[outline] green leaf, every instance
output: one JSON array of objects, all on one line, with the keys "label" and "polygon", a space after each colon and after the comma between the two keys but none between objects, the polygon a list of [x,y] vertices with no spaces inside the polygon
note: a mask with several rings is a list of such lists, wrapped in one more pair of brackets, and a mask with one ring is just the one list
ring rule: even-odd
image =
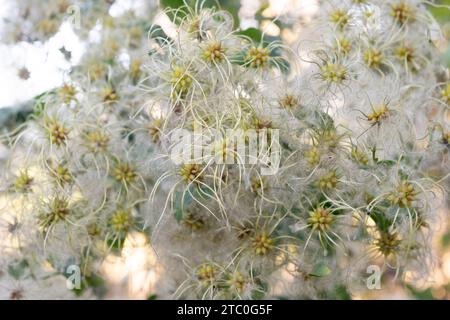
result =
[{"label": "green leaf", "polygon": [[180,222],[183,217],[185,210],[190,206],[193,201],[201,202],[210,200],[213,194],[213,190],[211,188],[204,186],[199,186],[191,183],[190,187],[182,192],[176,192],[173,202],[174,214],[176,221]]},{"label": "green leaf", "polygon": [[383,165],[389,167],[390,167],[394,166],[397,162],[393,160],[381,160],[377,161],[378,166],[379,165]]},{"label": "green leaf", "polygon": [[106,294],[107,290],[105,284],[105,280],[99,276],[94,274],[82,278],[80,289],[74,289],[75,295],[80,296],[87,288],[91,288],[92,292],[98,297],[100,297],[100,298]]},{"label": "green leaf", "polygon": [[386,232],[391,225],[393,223],[386,216],[382,211],[375,207],[376,208],[373,208],[371,212],[368,213],[369,215],[374,221],[380,231],[382,231]]},{"label": "green leaf", "polygon": [[279,67],[280,71],[284,73],[284,74],[288,74],[290,70],[290,64],[286,59],[279,57],[278,57],[276,65],[275,63],[271,63],[276,66]]},{"label": "green leaf", "polygon": [[450,245],[450,232],[445,233],[441,239],[441,243],[443,247],[449,247]]},{"label": "green leaf", "polygon": [[8,266],[8,274],[14,278],[14,279],[18,280],[24,277],[25,273],[29,266],[27,261],[25,260],[21,260],[21,261],[13,263]]},{"label": "green leaf", "polygon": [[[450,20],[450,10],[447,8],[431,6],[428,6],[429,11],[430,11],[437,21],[441,23],[444,23]],[[450,0],[442,0],[437,3],[442,6],[443,5],[450,6]]]},{"label": "green leaf", "polygon": [[417,299],[422,300],[434,300],[434,299],[431,288],[429,288],[425,290],[420,291],[416,289],[412,286],[410,285],[406,285],[406,287],[412,296]]},{"label": "green leaf", "polygon": [[110,239],[108,239],[107,242],[108,247],[114,252],[118,253],[122,250],[125,240],[126,236],[119,236],[121,237]]},{"label": "green leaf", "polygon": [[169,8],[176,9],[181,7],[184,6],[184,1],[182,0],[160,0],[160,4],[162,8]]},{"label": "green leaf", "polygon": [[86,283],[91,287],[93,287],[97,288],[105,285],[105,283],[104,279],[99,276],[92,274],[92,275],[85,278]]},{"label": "green leaf", "polygon": [[174,215],[177,222],[180,222],[182,219],[185,211],[193,201],[192,195],[194,187],[195,186],[191,185],[188,192],[188,190],[186,190],[182,192],[176,192],[175,194],[174,203],[173,208],[174,206]]},{"label": "green leaf", "polygon": [[221,7],[222,9],[227,11],[232,15],[234,23],[234,28],[238,28],[240,25],[239,15],[239,11],[241,6],[241,1],[239,0],[224,0],[226,1],[221,1]]},{"label": "green leaf", "polygon": [[37,101],[34,108],[34,116],[39,118],[43,113],[45,109],[45,104],[44,102],[40,100],[41,101]]},{"label": "green leaf", "polygon": [[250,28],[237,32],[237,35],[244,36],[250,38],[254,43],[258,44],[262,42],[263,36],[261,30],[254,28]]},{"label": "green leaf", "polygon": [[152,39],[154,39],[161,45],[165,42],[171,42],[170,38],[164,31],[161,26],[157,25],[156,25],[149,28],[149,33]]},{"label": "green leaf", "polygon": [[264,298],[268,290],[268,285],[267,283],[262,281],[259,279],[255,279],[255,287],[251,292],[251,296],[252,300],[260,300]]},{"label": "green leaf", "polygon": [[[275,41],[279,41],[282,39],[278,36],[271,36],[263,35],[262,31],[259,29],[251,27],[244,30],[239,31],[235,34],[242,36],[250,38],[255,44],[261,44],[261,43],[265,46],[270,43]],[[271,56],[278,56],[279,54],[278,52],[273,50],[271,53]]]},{"label": "green leaf", "polygon": [[[163,9],[174,9],[174,10],[182,8],[186,4],[181,0],[160,0],[160,4]],[[186,10],[180,10],[175,13],[174,11],[166,11],[166,13],[170,20],[178,24],[187,14]],[[174,19],[177,18],[179,19]]]},{"label": "green leaf", "polygon": [[450,69],[450,44],[448,48],[446,51],[443,56],[444,61]]},{"label": "green leaf", "polygon": [[[279,36],[271,36],[263,35],[262,31],[256,28],[250,28],[236,32],[236,35],[249,39],[253,42],[255,46],[259,46],[266,47],[271,43],[282,40]],[[285,59],[281,57],[282,52],[281,52],[280,48],[272,48],[269,54],[271,58],[272,58],[270,62],[272,66],[276,66],[284,73],[288,73],[290,70],[290,63]],[[235,55],[232,60],[236,63],[242,65],[246,63],[247,50],[244,50]]]},{"label": "green leaf", "polygon": [[327,130],[331,129],[335,129],[335,125],[334,120],[328,113],[318,110],[320,111],[315,111],[315,116],[319,123],[321,129],[325,129]]},{"label": "green leaf", "polygon": [[346,287],[342,285],[343,286],[338,286],[336,289],[336,299],[341,300],[352,300],[352,298]]},{"label": "green leaf", "polygon": [[157,300],[158,296],[155,294],[150,294],[147,298],[147,300]]},{"label": "green leaf", "polygon": [[175,208],[174,212],[174,216],[177,222],[180,222],[182,220],[183,216],[183,210],[180,208]]},{"label": "green leaf", "polygon": [[327,276],[331,273],[331,269],[324,263],[317,263],[310,275],[310,276],[317,277],[323,277]]},{"label": "green leaf", "polygon": [[46,91],[34,97],[33,100],[35,101],[34,108],[32,115],[38,118],[42,116],[45,110],[46,104],[46,100],[47,96],[51,96],[56,94],[56,89],[53,89]]},{"label": "green leaf", "polygon": [[[224,0],[220,1],[212,0],[207,0],[203,2],[203,8],[215,8],[224,10],[230,13],[233,18],[234,24],[234,28],[238,28],[240,24],[239,21],[239,17],[238,13],[240,8],[240,0]],[[161,0],[160,2],[162,9],[177,9],[181,8],[186,5],[183,0]],[[195,8],[196,2],[195,0],[186,0],[187,5],[191,8]],[[177,16],[180,18],[184,18],[187,12],[182,11],[178,11]],[[169,18],[173,21],[173,15],[169,13]]]}]

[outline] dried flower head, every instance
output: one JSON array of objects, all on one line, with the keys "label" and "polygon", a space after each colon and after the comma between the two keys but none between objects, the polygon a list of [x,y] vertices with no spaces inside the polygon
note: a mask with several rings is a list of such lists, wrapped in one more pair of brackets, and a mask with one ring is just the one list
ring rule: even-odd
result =
[{"label": "dried flower head", "polygon": [[224,59],[226,50],[222,45],[220,42],[213,42],[213,43],[209,45],[204,49],[203,53],[203,57],[207,62],[212,63],[221,63]]},{"label": "dried flower head", "polygon": [[68,137],[69,131],[66,127],[55,119],[51,118],[47,118],[44,126],[47,132],[50,142],[58,146],[64,145]]},{"label": "dried flower head", "polygon": [[252,68],[262,68],[266,67],[269,61],[269,55],[270,53],[268,48],[258,47],[252,46],[248,51],[246,56],[246,60]]},{"label": "dried flower head", "polygon": [[404,24],[411,21],[415,19],[415,13],[413,8],[405,1],[401,1],[399,2],[391,5],[391,16],[400,24]]},{"label": "dried flower head", "polygon": [[253,236],[251,240],[254,251],[257,255],[263,256],[269,253],[273,247],[274,241],[270,236],[270,235],[265,232],[259,232]]},{"label": "dried flower head", "polygon": [[317,230],[321,232],[325,232],[329,231],[334,221],[334,218],[332,213],[328,210],[320,206],[309,212],[309,217],[307,220],[308,226],[314,230]]},{"label": "dried flower head", "polygon": [[411,207],[413,201],[415,200],[418,193],[412,183],[406,180],[403,180],[397,185],[396,189],[391,192],[387,197],[387,200],[391,202],[392,205],[397,205],[402,208],[407,207]]},{"label": "dried flower head", "polygon": [[203,181],[202,180],[202,172],[203,168],[199,165],[197,164],[185,164],[179,169],[179,174],[183,180],[187,183],[197,182],[196,183]]},{"label": "dried flower head", "polygon": [[137,177],[137,173],[133,166],[129,163],[121,162],[119,161],[113,169],[113,173],[112,173],[115,179],[119,182],[121,182],[126,185],[129,184],[133,183]]}]

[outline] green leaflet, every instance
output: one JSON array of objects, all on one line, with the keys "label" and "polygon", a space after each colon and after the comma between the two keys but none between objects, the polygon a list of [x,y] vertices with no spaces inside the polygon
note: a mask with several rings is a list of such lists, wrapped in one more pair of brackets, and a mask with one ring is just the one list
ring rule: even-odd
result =
[{"label": "green leaflet", "polygon": [[18,262],[13,263],[8,266],[8,274],[14,278],[14,279],[18,280],[24,277],[27,269],[28,269],[29,265],[27,261],[25,259]]},{"label": "green leaflet", "polygon": [[369,215],[374,221],[376,225],[379,229],[381,231],[387,232],[389,227],[392,225],[392,221],[386,217],[386,215],[379,209],[375,207],[376,208],[373,208],[371,212],[368,213]]},{"label": "green leaflet", "polygon": [[[203,8],[219,8],[226,11],[230,13],[233,18],[234,22],[234,27],[238,28],[240,24],[239,19],[238,13],[240,8],[240,0],[224,0],[220,1],[210,0],[206,0],[203,4]],[[161,0],[160,2],[162,9],[182,9],[176,13],[179,18],[184,18],[187,13],[185,8],[183,8],[186,4],[191,8],[195,8],[196,2],[195,0]],[[174,17],[173,13],[168,13],[169,17],[172,21]],[[180,20],[177,20],[176,23],[180,23]]]},{"label": "green leaflet", "polygon": [[450,68],[450,44],[449,46],[444,54],[443,59],[444,57],[444,62],[446,63],[449,68]]},{"label": "green leaflet", "polygon": [[324,263],[322,262],[315,265],[313,271],[308,275],[315,277],[323,277],[327,276],[331,273],[331,269]]},{"label": "green leaflet", "polygon": [[[441,7],[437,7],[429,5],[428,9],[439,23],[444,23],[449,21],[450,17],[450,10],[446,8]],[[442,0],[437,2],[437,4],[450,6],[450,0]]]},{"label": "green leaflet", "polygon": [[206,201],[210,198],[212,194],[212,190],[208,187],[201,187],[197,185],[191,184],[193,185],[188,186],[190,187],[182,192],[176,192],[173,200],[174,216],[177,222],[181,221],[187,208],[195,201],[202,202]]}]

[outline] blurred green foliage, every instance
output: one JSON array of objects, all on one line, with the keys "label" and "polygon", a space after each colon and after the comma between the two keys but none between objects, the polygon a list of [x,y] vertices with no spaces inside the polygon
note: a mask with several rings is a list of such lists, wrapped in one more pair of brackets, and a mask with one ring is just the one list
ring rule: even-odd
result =
[{"label": "blurred green foliage", "polygon": [[450,0],[440,0],[442,1],[437,1],[436,4],[440,7],[431,6],[430,4],[429,9],[430,11],[439,23],[445,23],[450,22],[450,13],[449,9],[440,6],[444,6],[450,6]]},{"label": "blurred green foliage", "polygon": [[[441,6],[449,6],[450,8],[450,0],[441,0],[436,2],[437,6],[429,6],[430,11],[437,21],[439,23],[445,27],[450,29],[450,9]],[[447,49],[443,55],[444,62],[446,63],[449,68],[450,68],[450,42]],[[448,40],[448,36],[447,34],[447,38]]]},{"label": "blurred green foliage", "polygon": [[450,45],[449,45],[445,53],[444,54],[444,60],[449,68],[450,68]]},{"label": "blurred green foliage", "polygon": [[[203,7],[208,8],[214,8],[212,7],[220,8],[229,12],[233,16],[234,20],[235,27],[239,27],[239,18],[238,13],[240,8],[241,2],[240,0],[205,0],[203,3]],[[177,9],[187,5],[192,8],[195,8],[197,0],[161,0],[161,5],[164,9],[167,8]]]}]

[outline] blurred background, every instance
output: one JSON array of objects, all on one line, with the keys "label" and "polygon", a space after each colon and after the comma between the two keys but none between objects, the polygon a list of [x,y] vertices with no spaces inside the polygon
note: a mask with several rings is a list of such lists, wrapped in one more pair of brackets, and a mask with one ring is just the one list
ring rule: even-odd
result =
[{"label": "blurred background", "polygon": [[[46,91],[59,86],[63,83],[70,69],[78,63],[86,50],[84,41],[78,37],[71,24],[67,21],[62,23],[52,36],[45,40],[10,42],[6,38],[0,39],[0,132],[5,133],[26,120],[28,114],[33,107],[33,98]],[[302,31],[312,22],[320,6],[319,0],[228,0],[219,2],[221,6],[233,15],[242,29],[259,28],[264,30],[267,36],[281,38],[284,43],[295,48]],[[126,240],[121,256],[113,255],[107,258],[102,267],[102,285],[105,289],[104,297],[112,299],[121,298],[150,299],[158,298],[153,294],[153,285],[158,279],[158,267],[153,250],[144,235],[133,232]],[[435,266],[429,279],[419,286],[413,286],[407,280],[402,284],[394,283],[387,276],[380,290],[373,290],[352,297],[356,299],[450,299],[450,226],[449,219],[448,204],[440,213],[442,223],[434,238],[434,248],[436,257]],[[442,53],[442,58],[450,67],[450,16],[448,10],[430,6],[430,11],[442,28],[443,36],[435,41],[436,46]],[[4,35],[4,30],[17,5],[23,0],[0,0],[0,34]],[[139,4],[140,0],[110,0],[109,16],[115,17]],[[170,20],[160,13],[157,18],[160,25],[170,30]],[[5,160],[8,153],[7,147],[0,144],[0,160]],[[435,3],[450,5],[450,0],[442,0]],[[336,298],[349,299],[348,294],[344,293]],[[94,32],[90,37],[96,37]]]}]

